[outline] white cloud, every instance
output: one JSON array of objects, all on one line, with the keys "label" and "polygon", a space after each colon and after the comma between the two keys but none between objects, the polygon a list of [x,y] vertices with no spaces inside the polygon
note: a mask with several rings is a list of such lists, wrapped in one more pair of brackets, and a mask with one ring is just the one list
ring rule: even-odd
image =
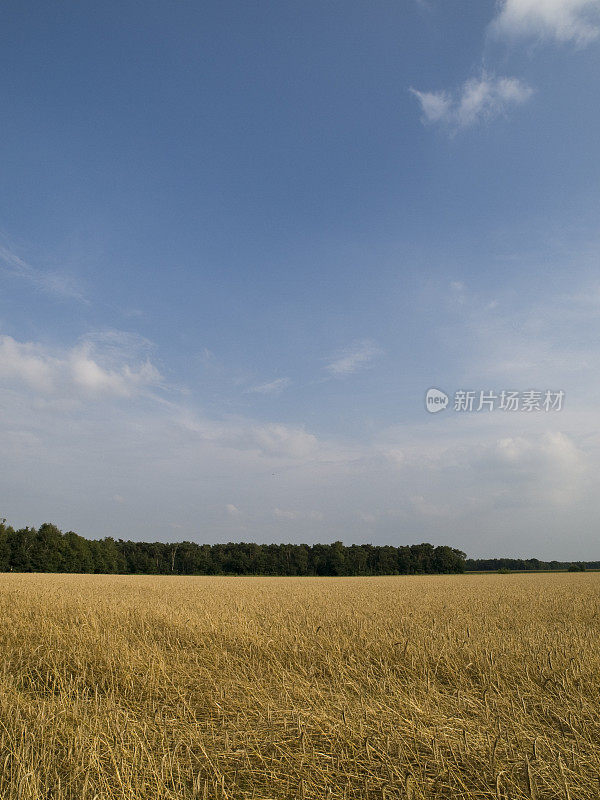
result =
[{"label": "white cloud", "polygon": [[326,367],[329,372],[336,376],[343,376],[351,374],[367,366],[382,352],[378,346],[373,342],[369,340],[365,340],[355,344],[336,356]]},{"label": "white cloud", "polygon": [[301,429],[277,423],[270,424],[253,426],[249,433],[251,442],[267,455],[274,456],[285,456],[295,458],[304,458],[316,454],[318,447],[317,437]]},{"label": "white cloud", "polygon": [[579,46],[583,46],[597,38],[600,32],[600,0],[503,0],[499,14],[492,23],[492,29],[496,34],[508,37],[532,37],[540,39],[553,39],[560,42],[572,42]]},{"label": "white cloud", "polygon": [[446,91],[432,92],[421,92],[412,88],[410,90],[420,101],[425,120],[432,123],[434,122],[447,121],[453,116],[453,101]]},{"label": "white cloud", "polygon": [[466,81],[453,96],[444,91],[436,92],[422,92],[415,89],[410,90],[419,100],[423,113],[423,121],[427,123],[440,123],[455,129],[464,129],[484,120],[489,120],[506,113],[509,108],[525,103],[533,94],[533,90],[528,85],[516,78],[494,77],[484,74],[479,78],[473,78]]},{"label": "white cloud", "polygon": [[513,505],[518,501],[529,504],[543,504],[547,506],[562,506],[575,503],[589,482],[590,474],[586,455],[569,435],[559,430],[554,430],[538,435],[533,434],[498,438],[486,446],[484,452],[476,457],[473,465],[485,481],[485,472],[493,475],[495,481],[505,486],[507,497]]},{"label": "white cloud", "polygon": [[134,365],[126,363],[110,366],[101,363],[104,355],[92,342],[85,341],[68,350],[57,353],[38,343],[19,342],[9,336],[0,336],[0,380],[19,383],[38,394],[48,397],[84,398],[91,399],[102,396],[131,397],[147,387],[160,385],[161,377],[157,369],[147,360]]},{"label": "white cloud", "polygon": [[246,390],[247,393],[254,393],[275,395],[280,393],[291,384],[291,380],[288,377],[276,379],[270,382],[254,386]]}]

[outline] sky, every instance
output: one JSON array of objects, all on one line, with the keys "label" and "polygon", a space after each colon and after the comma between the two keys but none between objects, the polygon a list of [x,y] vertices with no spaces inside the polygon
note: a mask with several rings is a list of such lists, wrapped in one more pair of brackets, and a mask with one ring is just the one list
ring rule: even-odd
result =
[{"label": "sky", "polygon": [[[48,521],[91,538],[110,536],[148,541],[367,542],[398,545],[427,541],[459,547],[470,555],[600,560],[598,480],[600,460],[600,0],[409,0],[362,2],[136,2],[8,2],[0,10],[0,515],[19,527]],[[431,387],[448,395],[447,407],[429,414],[424,398]],[[507,391],[518,392],[518,411],[500,407]],[[560,408],[544,408],[546,391],[561,395]],[[473,411],[460,407],[460,392],[473,392]],[[541,392],[531,412],[523,409],[529,391]],[[497,398],[478,410],[482,392]]]}]

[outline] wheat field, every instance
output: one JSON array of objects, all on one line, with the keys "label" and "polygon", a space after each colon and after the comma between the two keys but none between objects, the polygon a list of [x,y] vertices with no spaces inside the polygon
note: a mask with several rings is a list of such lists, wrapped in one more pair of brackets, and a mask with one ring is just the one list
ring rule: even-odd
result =
[{"label": "wheat field", "polygon": [[596,800],[600,795],[599,642],[600,574],[421,576],[378,578],[264,578],[38,575],[0,575],[0,797],[4,800],[142,800],[201,798],[418,800],[445,798],[533,800]]}]

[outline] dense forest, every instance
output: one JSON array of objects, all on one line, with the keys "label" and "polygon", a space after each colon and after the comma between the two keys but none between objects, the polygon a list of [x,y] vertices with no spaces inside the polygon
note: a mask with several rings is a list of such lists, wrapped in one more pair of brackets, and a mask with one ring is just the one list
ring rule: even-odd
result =
[{"label": "dense forest", "polygon": [[368,544],[345,546],[339,541],[332,544],[255,544],[251,543],[201,544],[187,541],[175,543],[125,541],[108,537],[100,540],[89,540],[71,531],[63,533],[53,524],[44,523],[37,529],[28,527],[15,530],[4,521],[0,522],[0,571],[147,574],[329,576],[456,573],[464,572],[466,555],[462,552],[448,546],[436,546],[426,543],[408,546],[377,546]]},{"label": "dense forest", "polygon": [[63,533],[54,524],[44,523],[37,529],[28,527],[15,529],[0,519],[0,571],[136,574],[328,576],[356,576],[410,574],[445,574],[469,571],[511,571],[585,569],[600,569],[600,562],[567,562],[504,558],[482,559],[466,559],[464,552],[448,546],[436,546],[426,543],[396,547],[367,544],[345,546],[339,541],[329,544],[258,544],[250,543],[202,544],[186,541],[173,543],[157,542],[138,542],[107,537],[99,540],[89,540],[71,531]]}]

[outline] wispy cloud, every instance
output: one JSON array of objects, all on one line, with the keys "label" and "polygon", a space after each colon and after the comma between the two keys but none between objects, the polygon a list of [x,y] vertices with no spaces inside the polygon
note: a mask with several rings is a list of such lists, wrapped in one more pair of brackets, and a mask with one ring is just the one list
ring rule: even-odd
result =
[{"label": "wispy cloud", "polygon": [[320,443],[316,436],[299,427],[277,422],[260,423],[244,418],[231,418],[221,421],[208,418],[192,411],[169,403],[173,416],[177,425],[200,440],[214,443],[221,447],[241,451],[252,451],[267,457],[297,459],[312,458],[319,454]]},{"label": "wispy cloud", "polygon": [[87,303],[87,299],[82,292],[74,283],[71,277],[55,271],[45,271],[34,267],[8,247],[0,244],[0,268],[5,272],[26,281],[40,291],[66,299]]},{"label": "wispy cloud", "polygon": [[324,517],[322,512],[314,510],[301,510],[283,509],[276,507],[272,512],[274,517],[279,520],[294,521],[298,520],[303,521],[311,521],[315,522],[322,521]]},{"label": "wispy cloud", "polygon": [[327,369],[333,376],[346,376],[366,367],[378,356],[382,353],[381,349],[371,340],[364,340],[356,343],[340,353],[327,365]]},{"label": "wispy cloud", "polygon": [[559,42],[571,42],[579,46],[584,46],[597,39],[600,33],[600,0],[504,0],[498,14],[492,23],[491,30],[498,35],[511,38],[522,37],[531,37],[539,39],[552,39]]},{"label": "wispy cloud", "polygon": [[419,100],[423,114],[423,122],[431,124],[438,123],[453,129],[464,129],[482,121],[489,120],[504,114],[512,107],[524,104],[533,94],[533,89],[517,78],[495,77],[484,74],[479,78],[470,78],[454,94],[446,91],[424,92],[411,88],[410,90]]},{"label": "wispy cloud", "polygon": [[285,377],[283,378],[279,378],[269,382],[253,386],[245,390],[248,393],[254,393],[270,395],[276,395],[281,393],[285,389],[290,386],[291,382],[289,378]]}]

